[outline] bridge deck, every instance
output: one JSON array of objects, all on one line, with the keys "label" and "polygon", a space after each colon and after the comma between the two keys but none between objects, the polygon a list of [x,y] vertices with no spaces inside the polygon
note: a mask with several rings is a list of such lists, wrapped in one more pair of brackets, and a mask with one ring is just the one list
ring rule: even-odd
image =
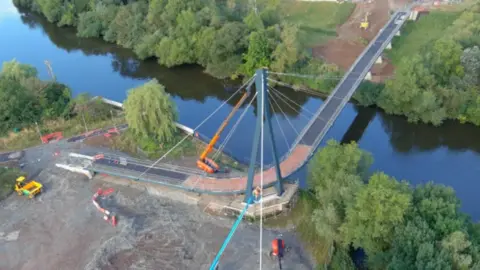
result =
[{"label": "bridge deck", "polygon": [[[287,157],[281,162],[280,167],[283,177],[288,177],[304,165],[313,154],[323,138],[359,85],[378,57],[405,21],[397,21],[402,16],[407,15],[407,12],[396,12],[386,25],[358,59],[347,73],[309,123],[304,129]],[[139,180],[147,181],[174,186],[198,192],[223,193],[238,193],[245,192],[247,177],[226,177],[214,178],[206,176],[189,174],[182,172],[171,171],[161,168],[150,169],[141,179],[138,177],[149,167],[139,164],[125,166],[118,164],[112,164],[107,161],[97,160],[90,169],[98,172],[128,177]],[[271,185],[277,180],[274,168],[269,168],[263,172],[263,178],[264,185]],[[260,186],[260,172],[254,176],[254,186]]]}]

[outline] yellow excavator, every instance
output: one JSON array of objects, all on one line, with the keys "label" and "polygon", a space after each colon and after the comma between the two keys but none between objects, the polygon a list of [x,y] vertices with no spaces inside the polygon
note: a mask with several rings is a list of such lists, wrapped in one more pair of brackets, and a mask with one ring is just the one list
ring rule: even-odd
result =
[{"label": "yellow excavator", "polygon": [[250,93],[250,89],[251,83],[242,95],[240,99],[236,104],[230,113],[221,125],[217,131],[214,136],[210,141],[206,148],[202,153],[197,161],[197,167],[203,170],[208,173],[217,173],[220,169],[219,165],[214,161],[212,159],[208,158],[208,154],[213,150],[215,145],[219,139],[221,134],[233,116],[238,110],[248,97]]},{"label": "yellow excavator", "polygon": [[369,18],[370,12],[366,12],[365,15],[364,19],[360,24],[360,28],[366,30],[368,29],[369,25],[368,16]]},{"label": "yellow excavator", "polygon": [[37,194],[42,192],[42,189],[43,185],[33,180],[27,183],[25,183],[26,178],[25,176],[21,176],[16,179],[15,190],[19,196],[24,195],[31,199],[35,197]]}]

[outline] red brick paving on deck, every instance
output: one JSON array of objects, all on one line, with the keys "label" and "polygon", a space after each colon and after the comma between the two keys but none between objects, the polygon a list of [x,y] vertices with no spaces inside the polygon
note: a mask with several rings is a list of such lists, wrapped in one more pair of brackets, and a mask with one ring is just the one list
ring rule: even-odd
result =
[{"label": "red brick paving on deck", "polygon": [[[247,176],[234,178],[217,179],[200,176],[190,176],[187,180],[183,182],[183,186],[187,188],[193,188],[201,190],[217,192],[222,192],[245,191],[247,180]],[[283,177],[288,176],[304,164],[304,163],[311,151],[311,146],[303,145],[297,145],[290,155],[283,161],[280,164],[281,173]],[[277,180],[274,166],[263,172],[263,180],[264,186],[272,183]],[[259,171],[254,177],[254,181],[253,186],[260,186],[261,176]]]}]

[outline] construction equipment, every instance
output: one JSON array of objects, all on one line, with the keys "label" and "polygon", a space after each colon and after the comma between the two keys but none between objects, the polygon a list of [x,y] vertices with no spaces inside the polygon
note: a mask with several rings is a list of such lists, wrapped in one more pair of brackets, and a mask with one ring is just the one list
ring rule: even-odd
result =
[{"label": "construction equipment", "polygon": [[370,12],[366,12],[365,15],[364,19],[360,24],[360,28],[365,29],[363,30],[367,30],[369,26],[369,23],[368,18],[370,14]]},{"label": "construction equipment", "polygon": [[15,190],[19,196],[24,195],[31,199],[35,197],[37,194],[42,192],[42,189],[43,185],[33,180],[27,183],[25,183],[26,178],[24,177],[26,176],[21,176],[16,179]]},{"label": "construction equipment", "polygon": [[197,162],[197,166],[201,169],[208,173],[213,173],[218,172],[220,168],[219,168],[218,164],[211,159],[207,157],[209,153],[213,150],[215,145],[220,137],[221,134],[233,116],[238,110],[245,101],[250,94],[250,90],[251,84],[250,84],[245,91],[240,99],[227,117],[217,131],[214,136],[210,141],[206,148],[202,153],[199,158]]},{"label": "construction equipment", "polygon": [[220,137],[221,134],[225,128],[228,124],[230,120],[239,108],[242,105],[249,95],[249,91],[246,91],[241,98],[234,107],[230,113],[219,128],[216,133],[200,156],[199,160],[197,162],[197,166],[208,173],[213,173],[218,172],[219,168],[218,164],[211,159],[207,157],[209,153],[213,150],[215,145]]}]

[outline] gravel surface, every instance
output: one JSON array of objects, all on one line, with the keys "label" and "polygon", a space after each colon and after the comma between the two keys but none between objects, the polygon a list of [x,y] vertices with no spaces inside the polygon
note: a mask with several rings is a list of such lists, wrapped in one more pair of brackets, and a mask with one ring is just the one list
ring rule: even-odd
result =
[{"label": "gravel surface", "polygon": [[[78,144],[69,144],[60,142],[26,150],[21,162],[30,176],[44,185],[44,192],[33,200],[15,194],[0,202],[0,269],[39,270],[64,269],[68,270],[81,269],[161,269],[208,269],[234,221],[232,219],[208,215],[196,206],[189,205],[150,195],[144,191],[133,187],[107,185],[116,189],[113,194],[99,202],[107,209],[116,212],[119,220],[117,227],[113,227],[102,219],[102,214],[93,206],[91,199],[94,192],[100,187],[106,187],[105,183],[96,178],[89,180],[83,176],[54,167],[54,163],[62,160],[71,151],[88,154],[98,151]],[[257,268],[259,263],[259,226],[243,221],[226,250],[220,262],[219,270],[228,269],[237,270]],[[287,244],[292,248],[285,258],[282,269],[313,269],[311,260],[293,234],[288,232],[281,232]],[[263,269],[279,269],[277,261],[269,259],[270,243],[280,232],[264,229],[262,261]],[[59,152],[60,156],[55,156],[54,152]]]}]

